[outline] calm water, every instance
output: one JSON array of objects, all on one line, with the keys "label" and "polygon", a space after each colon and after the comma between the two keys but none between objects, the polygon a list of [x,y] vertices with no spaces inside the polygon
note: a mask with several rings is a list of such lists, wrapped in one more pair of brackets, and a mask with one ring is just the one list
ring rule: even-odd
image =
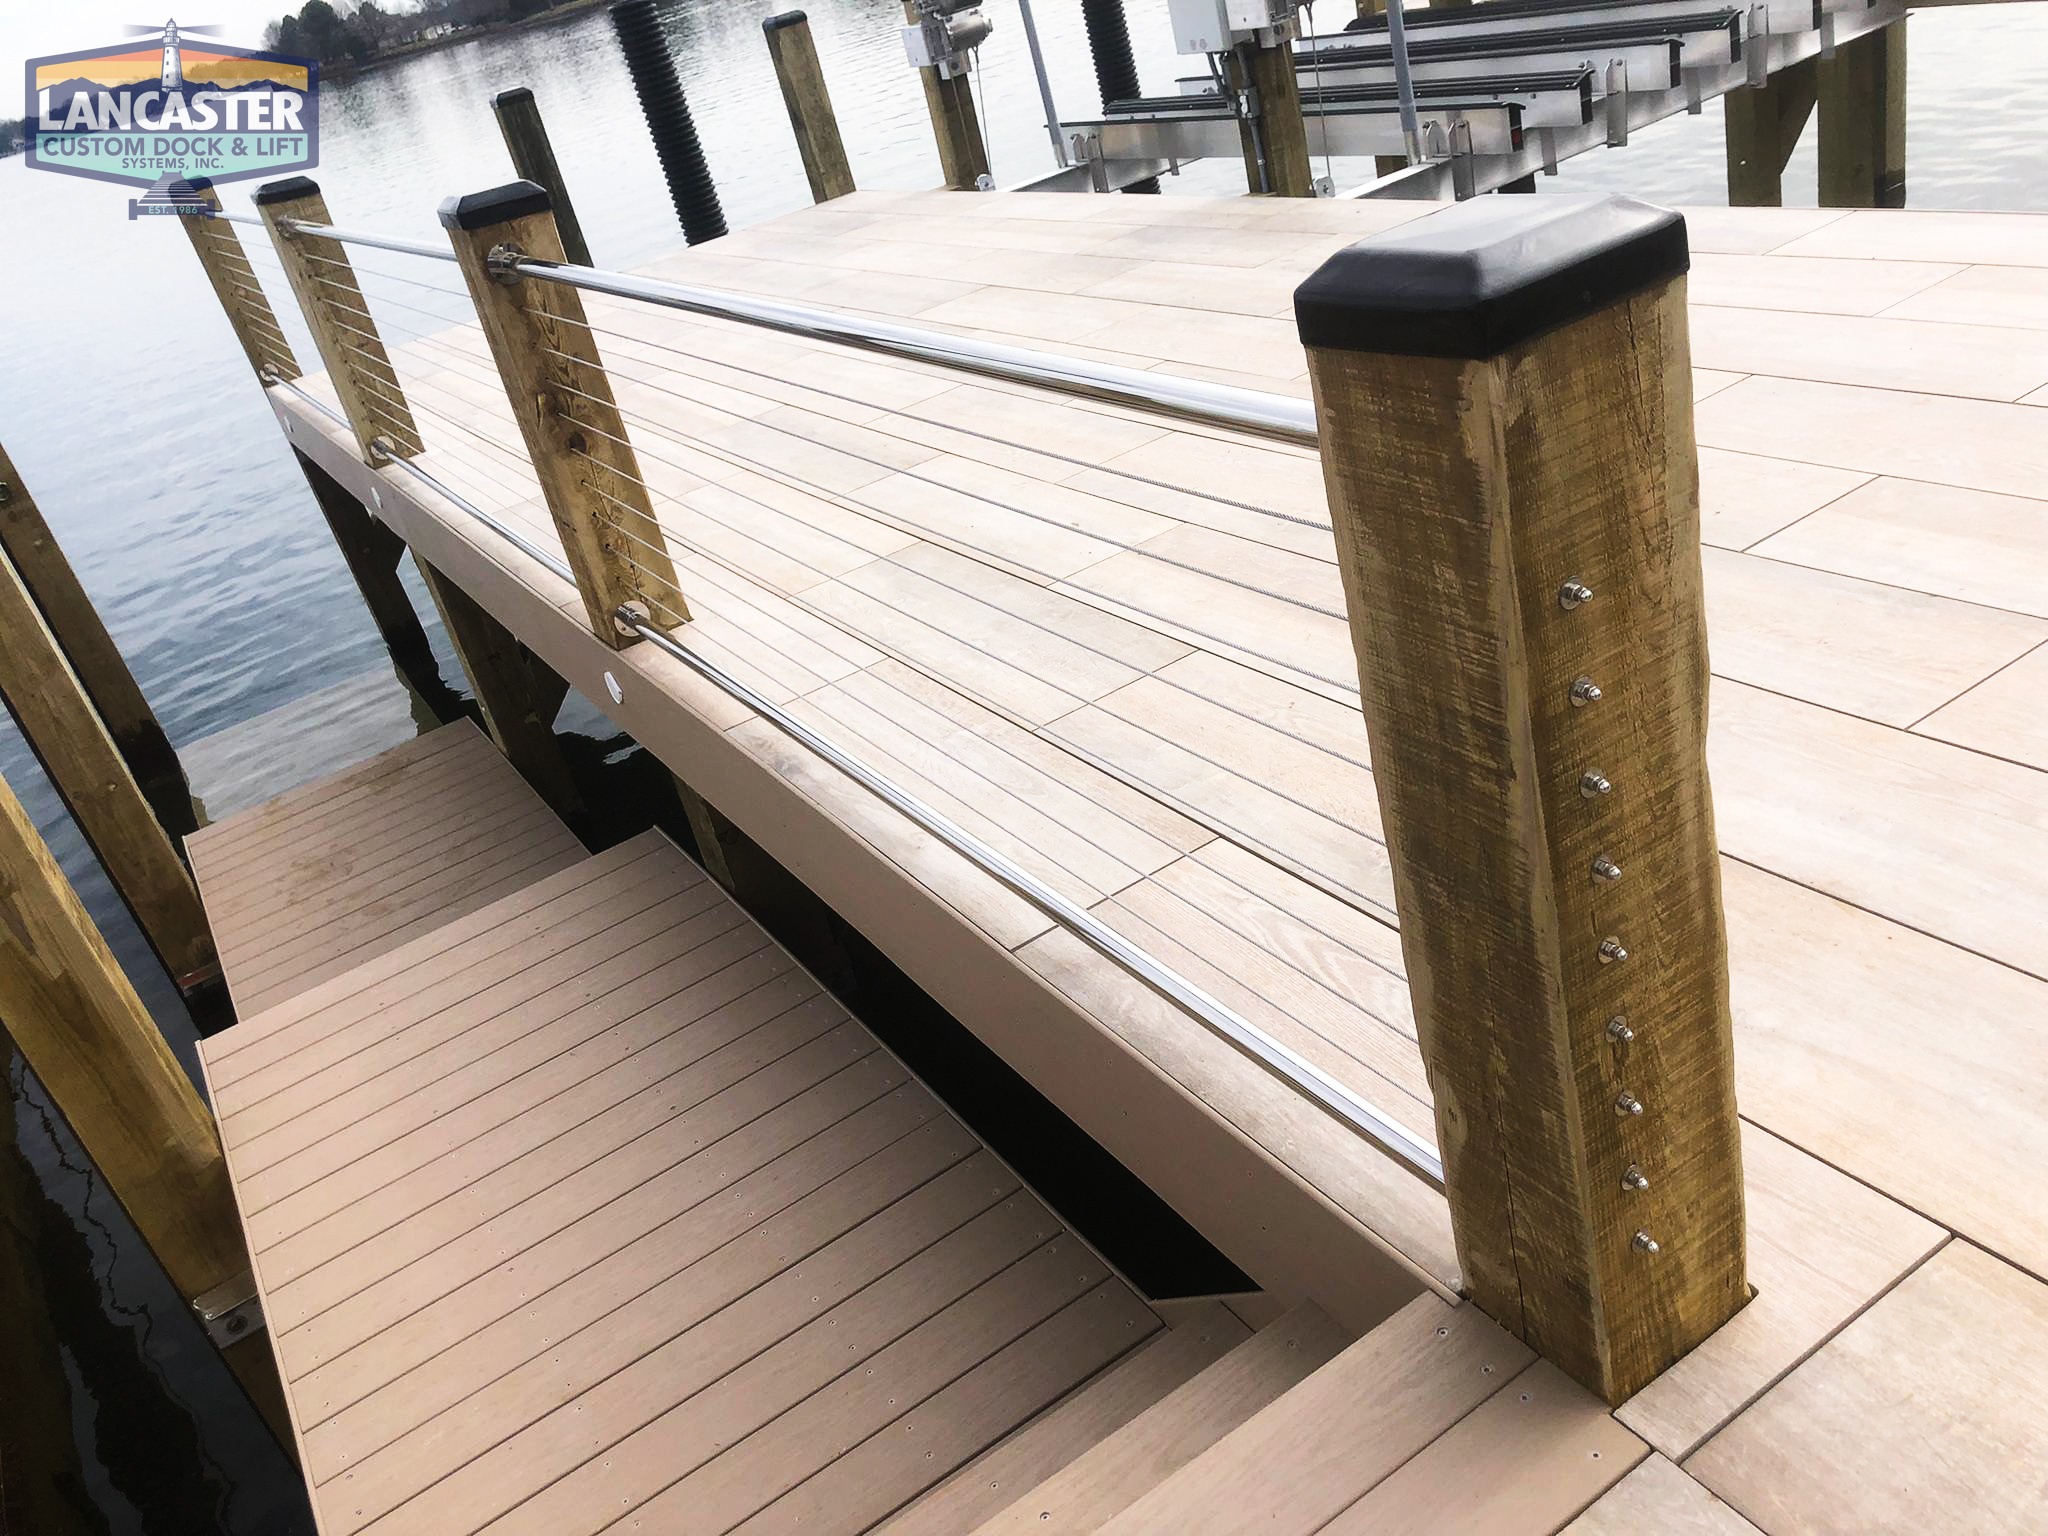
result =
[{"label": "calm water", "polygon": [[[380,666],[382,649],[180,232],[163,220],[128,222],[115,189],[26,170],[0,160],[0,291],[8,302],[0,391],[0,431],[176,743],[182,746]],[[293,1478],[41,1096],[15,1067],[12,1082],[18,1140],[48,1199],[38,1212],[89,1503],[105,1531],[283,1533],[308,1529]],[[632,266],[681,243],[607,18],[598,14],[443,51],[328,89],[319,180],[340,223],[439,239],[433,211],[443,197],[509,179],[488,100],[512,84],[536,89],[597,262]],[[1912,22],[1908,194],[1916,207],[2048,208],[2048,161],[2031,110],[2048,92],[2048,4],[1926,11]],[[808,197],[758,28],[771,6],[688,0],[669,12],[670,33],[731,224],[742,225],[803,204]],[[921,93],[896,44],[899,0],[814,0],[809,11],[859,182],[870,187],[931,185],[938,175]],[[1630,148],[1582,157],[1546,186],[1613,186],[1665,201],[1712,203],[1724,196],[1720,110],[1641,133]],[[0,770],[25,798],[188,1065],[191,1026],[10,726],[0,721]],[[1053,164],[1013,6],[990,0],[998,24],[981,81],[997,182],[1023,180]],[[1070,116],[1086,116],[1094,91],[1075,0],[1039,0],[1057,99]],[[1163,91],[1184,68],[1167,47],[1161,0],[1127,0],[1146,85]],[[1215,164],[1168,183],[1169,191],[1241,191],[1236,166]],[[1788,202],[1813,202],[1812,133],[1787,174]],[[404,272],[403,258],[377,257],[362,266]],[[1360,167],[1338,163],[1339,186],[1361,179]],[[1321,0],[1331,22],[1344,0]]]}]

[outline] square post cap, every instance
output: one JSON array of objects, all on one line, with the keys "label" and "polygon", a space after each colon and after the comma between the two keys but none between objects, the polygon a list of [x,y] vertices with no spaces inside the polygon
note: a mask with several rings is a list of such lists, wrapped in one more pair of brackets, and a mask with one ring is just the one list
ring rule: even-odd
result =
[{"label": "square post cap", "polygon": [[306,176],[293,176],[263,183],[252,196],[254,206],[261,207],[294,201],[319,194],[319,188],[316,182]]},{"label": "square post cap", "polygon": [[807,20],[807,14],[801,10],[793,10],[770,16],[762,22],[764,33],[771,33],[788,27],[805,24]]},{"label": "square post cap", "polygon": [[471,232],[488,228],[530,215],[552,211],[552,202],[546,190],[534,182],[521,180],[481,192],[452,197],[443,201],[438,210],[439,221],[445,229]]},{"label": "square post cap", "polygon": [[1474,360],[1488,359],[1687,272],[1690,251],[1682,215],[1623,195],[1488,196],[1469,199],[1336,252],[1295,291],[1295,312],[1301,340],[1309,348]]}]

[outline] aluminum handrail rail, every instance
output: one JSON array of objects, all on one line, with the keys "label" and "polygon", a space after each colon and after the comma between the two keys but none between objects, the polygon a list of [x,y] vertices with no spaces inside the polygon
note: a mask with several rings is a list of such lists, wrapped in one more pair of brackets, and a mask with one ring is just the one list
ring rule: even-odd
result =
[{"label": "aluminum handrail rail", "polygon": [[1122,405],[1178,419],[1312,448],[1319,443],[1313,404],[1295,397],[1073,358],[863,317],[791,301],[768,299],[640,276],[514,255],[492,263],[499,270],[616,297],[749,324],[768,329]]},{"label": "aluminum handrail rail", "polygon": [[[1301,1095],[1380,1148],[1439,1191],[1445,1187],[1440,1151],[1306,1058],[1001,853],[667,633],[623,606],[613,617],[654,646],[685,665],[850,778],[1116,964]],[[379,446],[379,456],[390,466],[428,487],[565,581],[575,582],[569,564],[416,465]],[[265,382],[286,390],[346,430],[347,418],[291,381],[266,372]]]}]

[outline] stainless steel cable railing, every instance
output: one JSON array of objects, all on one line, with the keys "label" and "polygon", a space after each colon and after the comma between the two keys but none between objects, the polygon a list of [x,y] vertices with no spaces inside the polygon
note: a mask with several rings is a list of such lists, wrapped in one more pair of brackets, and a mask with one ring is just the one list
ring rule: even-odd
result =
[{"label": "stainless steel cable railing", "polygon": [[[1075,359],[796,304],[507,254],[493,261],[512,274],[1049,390],[1299,446],[1317,445],[1313,406],[1291,397]],[[1440,1190],[1444,1169],[1437,1149],[1335,1077],[939,810],[896,784],[661,626],[622,608],[620,623],[774,725],[1251,1059]],[[380,461],[437,495],[564,580],[575,581],[570,563],[413,462],[385,452]],[[450,261],[453,253],[419,243],[291,220],[297,233]],[[267,380],[344,427],[347,419],[297,384],[273,375]]]}]

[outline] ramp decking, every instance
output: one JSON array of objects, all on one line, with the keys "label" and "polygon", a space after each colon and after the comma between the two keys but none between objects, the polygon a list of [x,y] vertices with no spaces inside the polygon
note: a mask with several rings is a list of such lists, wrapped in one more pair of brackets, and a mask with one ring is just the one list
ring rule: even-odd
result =
[{"label": "ramp decking", "polygon": [[[1665,1459],[1607,1495],[1622,1510],[1711,1489],[1772,1535],[1810,1528],[1784,1457],[1817,1459],[1875,1481],[1919,1459],[1963,1472],[1955,1529],[2030,1529],[2040,1506],[1999,1495],[1983,1446],[2037,1468],[2048,1456],[2037,1392],[1986,1388],[2002,1367],[1973,1356],[1952,1381],[1894,1321],[1951,1289],[2032,1359],[2047,1250],[2048,760],[2038,705],[2048,618],[2048,218],[1755,209],[1693,214],[1692,324],[1714,668],[1712,762],[1728,907],[1756,1303],[1618,1416]],[[588,307],[695,615],[687,640],[1417,1127],[1431,1103],[1413,1040],[1352,660],[1314,455],[593,296]],[[1255,1274],[1385,1313],[1370,1255],[1393,1250],[1411,1284],[1457,1282],[1442,1201],[1165,1004],[677,663],[596,645],[572,589],[441,498],[387,473],[382,514],[595,700],[622,684],[614,713]],[[1286,391],[1306,390],[1287,296],[1330,249],[1427,208],[1253,200],[859,193],[658,263],[661,275],[884,314],[965,333]],[[473,329],[408,340],[402,311],[385,331],[430,445],[420,465],[548,547],[555,538]],[[335,423],[273,391],[297,441],[366,497],[372,479]],[[1866,1365],[1873,1336],[1930,1379],[1903,1397]],[[1775,1450],[1743,1426],[1767,1413]]]},{"label": "ramp decking", "polygon": [[473,725],[463,720],[333,776],[193,833],[186,845],[217,942],[226,981],[239,1013],[246,1018],[583,857],[578,841]]}]

